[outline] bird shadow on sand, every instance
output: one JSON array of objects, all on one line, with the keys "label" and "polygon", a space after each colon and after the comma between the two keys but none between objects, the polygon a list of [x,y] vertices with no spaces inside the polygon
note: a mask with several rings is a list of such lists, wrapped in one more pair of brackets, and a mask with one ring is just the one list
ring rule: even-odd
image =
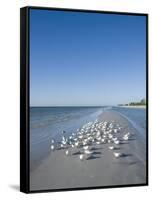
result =
[{"label": "bird shadow on sand", "polygon": [[68,147],[57,147],[56,150],[64,150],[68,149]]},{"label": "bird shadow on sand", "polygon": [[128,141],[130,141],[137,140],[135,138],[129,138]]},{"label": "bird shadow on sand", "polygon": [[100,152],[93,152],[93,155],[100,155],[102,153]]},{"label": "bird shadow on sand", "polygon": [[122,148],[118,147],[114,147],[114,150],[120,150]]},{"label": "bird shadow on sand", "polygon": [[93,147],[90,149],[94,151],[104,149],[100,147]]},{"label": "bird shadow on sand", "polygon": [[120,157],[128,157],[132,156],[132,154],[124,154]]},{"label": "bird shadow on sand", "polygon": [[92,155],[90,157],[85,160],[91,160],[95,159],[100,158],[100,156],[96,156]]},{"label": "bird shadow on sand", "polygon": [[129,142],[121,140],[119,145],[129,144],[127,143]]},{"label": "bird shadow on sand", "polygon": [[72,154],[73,155],[80,155],[82,153],[79,151]]}]

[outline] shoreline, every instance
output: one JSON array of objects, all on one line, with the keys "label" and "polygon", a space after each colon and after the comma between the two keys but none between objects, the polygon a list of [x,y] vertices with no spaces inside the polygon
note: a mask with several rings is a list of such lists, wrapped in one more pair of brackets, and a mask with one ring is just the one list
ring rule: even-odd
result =
[{"label": "shoreline", "polygon": [[138,109],[142,108],[146,109],[147,106],[145,105],[146,106],[142,105],[144,106],[116,106],[118,107],[122,108],[120,107],[125,108],[140,108]]},{"label": "shoreline", "polygon": [[35,170],[30,173],[30,189],[33,190],[56,189],[84,187],[103,186],[126,185],[133,184],[139,184],[146,183],[146,150],[145,143],[142,142],[143,139],[139,136],[138,131],[134,128],[130,122],[118,113],[114,111],[105,111],[100,115],[98,120],[102,122],[106,121],[110,122],[114,121],[122,126],[122,131],[117,135],[121,137],[127,132],[131,132],[131,136],[130,140],[126,142],[122,141],[120,145],[117,146],[115,151],[124,153],[125,156],[117,159],[113,157],[113,152],[107,148],[112,145],[107,143],[106,144],[94,145],[92,147],[95,151],[93,157],[89,159],[82,161],[79,158],[79,151],[81,151],[81,147],[76,153],[69,156],[65,154],[66,149],[57,150],[50,152],[48,157],[42,161],[42,163]]}]

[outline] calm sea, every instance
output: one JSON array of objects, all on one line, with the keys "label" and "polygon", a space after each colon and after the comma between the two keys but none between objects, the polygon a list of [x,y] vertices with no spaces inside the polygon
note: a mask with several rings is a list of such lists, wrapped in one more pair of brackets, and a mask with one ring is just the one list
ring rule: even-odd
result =
[{"label": "calm sea", "polygon": [[83,125],[88,122],[97,119],[100,114],[106,109],[111,109],[116,111],[127,117],[137,128],[144,130],[146,129],[146,114],[145,109],[126,108],[114,107],[31,107],[30,110],[30,166],[32,170],[39,165],[42,159],[46,157],[49,153],[50,141],[53,137],[58,142],[61,138],[61,134],[64,129],[68,135],[75,131]]}]

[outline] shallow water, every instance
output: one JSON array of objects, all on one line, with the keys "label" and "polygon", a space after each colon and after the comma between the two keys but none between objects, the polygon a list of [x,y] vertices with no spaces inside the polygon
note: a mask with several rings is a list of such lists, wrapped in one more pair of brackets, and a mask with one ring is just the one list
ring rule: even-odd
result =
[{"label": "shallow water", "polygon": [[112,107],[112,110],[114,110],[122,114],[132,121],[135,125],[135,126],[139,126],[138,127],[145,130],[146,132],[146,109],[144,108],[127,108],[123,107],[125,108],[119,107]]}]

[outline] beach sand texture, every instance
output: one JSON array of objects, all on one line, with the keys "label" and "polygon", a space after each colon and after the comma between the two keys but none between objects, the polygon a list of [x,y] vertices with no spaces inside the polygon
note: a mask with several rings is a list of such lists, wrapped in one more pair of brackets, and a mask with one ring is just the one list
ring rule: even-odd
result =
[{"label": "beach sand texture", "polygon": [[[118,113],[114,111],[104,111],[99,117],[98,121],[103,121],[119,123],[122,128],[117,134],[117,136],[122,138],[125,133],[130,132],[131,136],[129,140],[125,141],[123,139],[119,145],[107,144],[92,145],[93,153],[89,158],[82,161],[79,159],[81,148],[77,149],[75,153],[67,156],[65,153],[66,149],[51,151],[48,157],[44,159],[38,167],[34,170],[30,172],[30,191],[37,190],[57,189],[70,188],[91,187],[100,186],[110,186],[119,185],[138,184],[142,184],[146,183],[146,136],[140,134],[132,125],[129,121]],[[113,152],[119,152],[123,153],[123,156],[118,158],[114,158]],[[115,146],[115,150],[110,150],[108,147],[111,146]]]}]

